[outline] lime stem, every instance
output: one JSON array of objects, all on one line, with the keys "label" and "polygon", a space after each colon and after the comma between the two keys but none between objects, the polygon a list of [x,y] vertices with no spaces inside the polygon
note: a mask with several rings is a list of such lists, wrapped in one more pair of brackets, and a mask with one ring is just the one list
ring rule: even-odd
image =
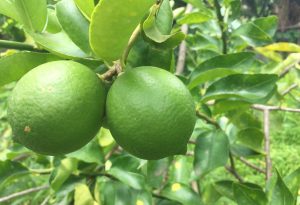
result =
[{"label": "lime stem", "polygon": [[46,52],[45,50],[39,49],[34,46],[30,44],[20,42],[4,40],[0,40],[0,48],[10,49],[23,50],[39,52]]},{"label": "lime stem", "polygon": [[141,31],[141,25],[138,25],[132,34],[130,38],[127,46],[121,58],[121,67],[123,71],[125,68],[127,59],[129,55],[130,51],[132,48],[134,44],[138,38]]}]

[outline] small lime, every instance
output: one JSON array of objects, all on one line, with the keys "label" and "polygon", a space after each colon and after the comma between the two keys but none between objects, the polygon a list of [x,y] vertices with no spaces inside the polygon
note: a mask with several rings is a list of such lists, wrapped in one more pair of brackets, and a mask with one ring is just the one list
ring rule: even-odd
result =
[{"label": "small lime", "polygon": [[187,143],[190,137],[194,127],[196,118],[195,113],[195,108],[192,96],[182,82],[172,74],[164,70],[153,67],[140,67],[127,71],[119,77],[117,79],[112,86],[108,94],[106,108],[106,115],[111,132],[117,143],[130,153],[138,157],[145,159],[158,159],[177,154],[185,154],[187,147]]},{"label": "small lime", "polygon": [[95,73],[85,66],[75,62],[69,61],[55,61],[38,66],[23,76],[14,89],[8,103],[8,113],[9,121],[12,127],[14,137],[17,142],[38,153],[50,155],[56,155],[68,153],[77,150],[86,144],[95,136],[101,125],[105,106],[105,91],[102,83]]}]

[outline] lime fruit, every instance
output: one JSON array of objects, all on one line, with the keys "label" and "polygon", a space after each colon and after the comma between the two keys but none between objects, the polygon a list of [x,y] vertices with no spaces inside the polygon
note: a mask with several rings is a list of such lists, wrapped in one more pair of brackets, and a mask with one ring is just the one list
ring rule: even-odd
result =
[{"label": "lime fruit", "polygon": [[110,131],[118,144],[131,154],[143,159],[154,160],[177,154],[185,154],[187,149],[187,143],[190,137],[194,127],[196,119],[195,112],[195,106],[191,95],[183,83],[176,77],[170,73],[159,68],[151,67],[139,67],[127,71],[118,77],[112,86],[108,93],[106,105],[106,115]]},{"label": "lime fruit", "polygon": [[77,150],[89,142],[97,133],[101,125],[105,107],[105,90],[101,81],[94,72],[85,66],[75,62],[69,61],[54,61],[38,66],[23,76],[14,89],[8,103],[8,116],[12,129],[15,140],[30,149],[38,153],[50,155],[58,155],[68,153]]}]

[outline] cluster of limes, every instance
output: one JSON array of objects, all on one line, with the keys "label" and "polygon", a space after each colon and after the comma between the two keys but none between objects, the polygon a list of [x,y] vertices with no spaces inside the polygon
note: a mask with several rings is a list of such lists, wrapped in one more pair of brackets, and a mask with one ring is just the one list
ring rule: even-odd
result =
[{"label": "cluster of limes", "polygon": [[54,61],[39,66],[28,72],[17,84],[11,95],[8,106],[8,116],[13,131],[14,139],[28,148],[38,153],[50,155],[59,155],[74,151],[84,146],[96,135],[103,122],[103,118],[106,117],[110,131],[118,144],[131,154],[144,159],[158,159],[172,155],[185,153],[188,140],[193,130],[195,122],[195,109],[192,97],[182,82],[176,77],[167,71],[153,67],[141,67],[130,69],[119,75],[107,92],[102,81],[94,72],[84,65],[71,61]]}]

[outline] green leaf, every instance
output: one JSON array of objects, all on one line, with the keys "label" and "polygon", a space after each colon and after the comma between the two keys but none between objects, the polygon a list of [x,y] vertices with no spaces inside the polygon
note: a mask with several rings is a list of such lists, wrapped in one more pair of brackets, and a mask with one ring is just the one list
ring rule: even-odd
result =
[{"label": "green leaf", "polygon": [[280,43],[276,43],[269,45],[266,46],[261,48],[262,49],[264,49],[270,51],[288,52],[300,53],[300,46],[296,44],[292,43],[282,42],[278,42]]},{"label": "green leaf", "polygon": [[161,50],[163,49],[158,49],[150,45],[146,42],[140,37],[139,37],[130,52],[128,57],[126,66],[133,68],[141,66],[152,66],[161,68],[167,70],[171,70],[173,66],[174,55],[174,51],[171,49]]},{"label": "green leaf", "polygon": [[234,182],[233,181],[225,180],[221,180],[223,181],[218,181],[214,183],[214,186],[217,192],[221,194],[221,195],[233,200],[234,200],[234,194],[232,188],[233,190],[233,186]]},{"label": "green leaf", "polygon": [[48,21],[46,31],[50,33],[57,33],[61,31],[62,29],[60,24],[56,15],[56,11],[53,9],[48,8]]},{"label": "green leaf", "polygon": [[157,47],[165,49],[170,49],[175,47],[180,44],[181,41],[185,38],[185,34],[180,31],[169,35],[162,34],[162,33],[157,26],[156,21],[156,14],[158,7],[158,5],[154,5],[156,6],[153,6],[150,14],[143,24],[143,30],[144,34],[149,41],[154,45]]},{"label": "green leaf", "polygon": [[195,7],[201,10],[206,9],[206,7],[203,1],[193,0],[183,0],[188,3],[189,3]]},{"label": "green leaf", "polygon": [[152,200],[152,196],[151,192],[143,191],[142,191],[138,192],[138,193],[135,200],[135,205],[151,205],[153,204]]},{"label": "green leaf", "polygon": [[244,146],[253,150],[257,152],[263,153],[262,146],[264,137],[264,133],[259,129],[255,128],[245,128],[247,129],[240,130],[237,135],[237,139],[236,143],[244,145]]},{"label": "green leaf", "polygon": [[75,0],[75,2],[77,6],[82,13],[86,18],[90,20],[91,18],[91,16],[95,6],[94,1],[95,0]]},{"label": "green leaf", "polygon": [[277,172],[277,179],[274,189],[273,187],[272,195],[270,201],[272,205],[293,205],[295,204],[295,200],[291,192],[286,185],[282,179],[278,171]]},{"label": "green leaf", "polygon": [[63,29],[74,43],[87,54],[91,54],[91,50],[89,44],[89,23],[84,17],[78,9],[75,4],[73,0],[63,0],[56,4],[56,11],[58,19]]},{"label": "green leaf", "polygon": [[254,53],[246,52],[240,52],[242,53],[237,53],[217,56],[210,59],[200,64],[192,73],[190,78],[190,82],[188,86],[191,89],[200,84],[218,78],[227,76],[233,74],[243,72],[249,70],[251,67],[253,63],[255,58],[255,54]]},{"label": "green leaf", "polygon": [[162,34],[170,34],[172,29],[173,23],[173,15],[172,8],[171,8],[169,0],[163,0],[163,1],[158,12],[156,16],[156,24],[159,30]]},{"label": "green leaf", "polygon": [[204,188],[202,198],[205,204],[214,204],[223,196],[216,190],[215,185],[216,184],[210,184],[208,185]]},{"label": "green leaf", "polygon": [[101,145],[102,147],[106,147],[110,145],[114,142],[114,140],[111,134],[109,129],[104,129],[106,128],[102,127],[101,128],[97,135],[98,141],[100,146]]},{"label": "green leaf", "polygon": [[7,16],[12,18],[18,21],[19,23],[21,20],[18,14],[17,10],[15,6],[15,0],[1,0],[0,3],[0,13]]},{"label": "green leaf", "polygon": [[241,157],[254,157],[261,156],[262,153],[261,152],[257,152],[252,149],[249,148],[239,144],[232,144],[230,148],[231,148],[231,152],[235,155]]},{"label": "green leaf", "polygon": [[86,58],[89,56],[83,52],[79,47],[72,42],[72,41],[64,31],[61,31],[61,32],[53,34],[47,33],[35,33],[29,32],[34,41],[42,47],[50,52],[63,58],[71,59],[82,58]]},{"label": "green leaf", "polygon": [[167,198],[181,203],[185,205],[201,205],[203,204],[200,198],[197,193],[193,192],[191,188],[186,185],[178,183],[175,183],[167,185],[163,190],[162,189],[161,195]]},{"label": "green leaf", "polygon": [[134,30],[139,24],[142,19],[149,9],[155,2],[155,0],[102,0],[96,7],[93,13],[91,21],[90,30],[90,43],[92,48],[97,56],[105,61],[110,62],[120,59]]},{"label": "green leaf", "polygon": [[163,158],[165,159],[156,160],[152,160],[148,161],[147,166],[147,174],[146,176],[147,182],[151,187],[158,188],[162,185],[164,178],[165,175],[168,171],[168,167],[169,169],[170,162],[168,158]]},{"label": "green leaf", "polygon": [[104,161],[104,158],[102,150],[97,140],[93,140],[80,149],[74,152],[70,153],[65,156],[73,158],[89,163],[96,163],[100,165],[102,165]]},{"label": "green leaf", "polygon": [[230,20],[231,19],[233,21],[239,17],[241,12],[241,1],[239,0],[230,0],[229,3],[228,7],[229,6],[231,10]]},{"label": "green leaf", "polygon": [[95,202],[91,194],[88,186],[84,184],[77,184],[75,188],[74,201],[74,205],[96,205],[99,204]]},{"label": "green leaf", "polygon": [[298,196],[298,192],[300,188],[300,168],[299,168],[287,176],[285,178],[284,176],[284,181],[287,186],[293,195],[294,199],[295,198]]},{"label": "green leaf", "polygon": [[126,185],[118,181],[114,181],[109,179],[105,177],[98,177],[97,180],[95,188],[95,197],[99,204],[108,205],[127,205],[136,204],[138,205],[144,203],[144,205],[152,204],[151,199],[151,193],[150,193],[146,191],[141,191],[132,189]]},{"label": "green leaf", "polygon": [[156,23],[156,14],[159,7],[160,6],[156,5],[152,7],[150,14],[143,24],[143,30],[144,34],[150,41],[154,45],[160,48],[166,49],[170,49],[175,47],[180,44],[181,41],[185,39],[185,34],[180,31],[169,35],[162,34],[162,33],[159,29]]},{"label": "green leaf", "polygon": [[227,137],[224,132],[219,130],[214,130],[216,131],[208,131],[201,134],[197,139],[195,149],[194,167],[195,171],[199,176],[203,176],[204,175],[210,171],[218,167],[220,167],[226,165],[228,159],[229,153],[229,142]]},{"label": "green leaf", "polygon": [[254,186],[250,186],[246,184],[242,184],[234,183],[233,185],[234,195],[238,205],[246,205],[244,204],[251,205],[267,205],[268,203],[268,201],[266,195],[260,187],[256,185]]},{"label": "green leaf", "polygon": [[177,23],[182,25],[183,24],[198,24],[211,20],[213,17],[214,16],[210,13],[205,12],[201,11],[197,11],[199,12],[195,12],[186,14],[181,18],[177,20]]},{"label": "green leaf", "polygon": [[184,184],[189,185],[190,180],[191,176],[191,172],[193,171],[193,167],[191,161],[185,156],[175,156],[173,160],[173,165],[169,173],[169,181],[179,182],[180,183]]},{"label": "green leaf", "polygon": [[125,171],[134,172],[136,172],[141,163],[141,160],[137,158],[132,156],[133,155],[128,155],[122,154],[124,155],[120,155],[110,160],[112,164],[112,168],[117,168],[121,169]]},{"label": "green leaf", "polygon": [[231,35],[242,39],[250,45],[254,47],[259,46],[261,46],[267,44],[272,43],[272,37],[273,37],[275,33],[277,28],[278,20],[276,16],[268,16],[270,17],[261,18],[254,20],[254,21],[243,24],[236,30]]},{"label": "green leaf", "polygon": [[2,190],[7,182],[8,182],[20,176],[22,176],[29,173],[29,171],[24,166],[19,163],[7,160],[5,161],[0,161],[0,190]]},{"label": "green leaf", "polygon": [[247,102],[236,100],[230,99],[226,99],[224,100],[219,100],[215,102],[213,113],[216,114],[226,113],[234,110],[237,111],[243,112],[249,108],[250,106],[251,105]]},{"label": "green leaf", "polygon": [[17,12],[19,16],[19,19],[21,19],[21,22],[24,26],[32,31],[36,31],[41,32],[45,27],[47,20],[47,1],[45,0],[38,0],[40,1],[32,0],[15,0],[14,2]]},{"label": "green leaf", "polygon": [[30,70],[38,66],[47,62],[52,61],[59,60],[59,58],[51,54],[44,53],[26,52],[19,52],[11,55],[5,56],[0,58],[0,87],[8,83],[19,80],[22,76]]},{"label": "green leaf", "polygon": [[145,188],[145,177],[142,175],[135,173],[126,171],[122,169],[116,168],[110,168],[112,169],[108,170],[108,173],[122,182],[127,185],[135,189],[140,190]]},{"label": "green leaf", "polygon": [[233,98],[245,101],[251,103],[259,103],[266,100],[264,99],[273,93],[276,88],[276,82],[278,79],[278,75],[266,74],[252,74],[254,75],[246,74],[235,74],[237,75],[232,75],[221,79],[215,82],[207,89],[206,94],[202,97],[202,102],[206,102],[213,99],[218,99]]},{"label": "green leaf", "polygon": [[60,190],[59,189],[62,185],[77,168],[78,161],[76,159],[70,158],[66,158],[62,160],[61,159],[61,163],[59,167],[52,172],[50,179],[51,188],[56,191]]}]

